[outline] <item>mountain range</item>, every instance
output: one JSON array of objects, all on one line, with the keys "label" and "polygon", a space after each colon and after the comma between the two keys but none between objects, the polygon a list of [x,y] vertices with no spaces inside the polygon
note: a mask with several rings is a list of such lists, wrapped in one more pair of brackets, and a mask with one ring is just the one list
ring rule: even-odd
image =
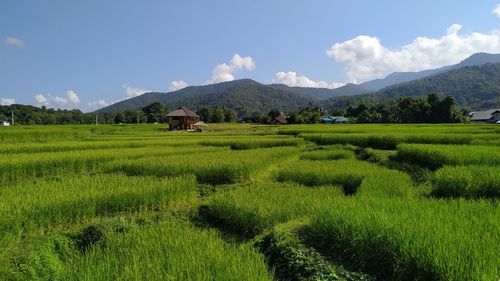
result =
[{"label": "mountain range", "polygon": [[290,112],[302,107],[312,104],[325,105],[337,108],[356,101],[393,99],[399,96],[411,96],[422,95],[435,92],[454,96],[459,105],[469,107],[476,110],[500,106],[500,54],[477,53],[457,64],[434,69],[417,72],[395,72],[382,79],[378,79],[358,84],[347,84],[336,89],[318,88],[291,87],[281,84],[262,84],[249,79],[244,79],[214,84],[199,86],[191,86],[175,91],[166,93],[158,92],[151,92],[113,104],[98,110],[97,112],[118,112],[130,109],[138,109],[157,101],[165,103],[170,109],[182,106],[198,109],[205,105],[214,106],[219,104],[232,109],[242,116],[254,113],[268,112],[272,109],[278,108],[285,112]]}]

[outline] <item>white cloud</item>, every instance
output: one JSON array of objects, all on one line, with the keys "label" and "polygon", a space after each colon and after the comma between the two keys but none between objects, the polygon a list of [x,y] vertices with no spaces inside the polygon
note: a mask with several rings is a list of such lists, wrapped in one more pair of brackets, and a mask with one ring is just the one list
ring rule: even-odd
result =
[{"label": "white cloud", "polygon": [[121,86],[125,91],[126,95],[130,97],[135,97],[143,94],[147,92],[151,92],[149,90],[138,88],[132,87],[127,84],[125,84]]},{"label": "white cloud", "polygon": [[45,94],[38,94],[34,96],[35,99],[38,104],[47,106],[52,105],[54,105],[58,107],[65,107],[70,104],[75,105],[79,104],[80,102],[79,96],[77,94],[74,90],[70,90],[66,92],[66,97],[55,96],[51,96],[51,94],[43,95]]},{"label": "white cloud", "polygon": [[234,74],[239,71],[244,70],[252,71],[256,68],[255,62],[252,57],[246,56],[248,57],[242,57],[238,54],[234,54],[233,58],[230,60],[229,64],[225,63],[215,66],[213,70],[212,79],[206,82],[209,84],[212,83],[216,83],[230,81],[234,80],[235,78]]},{"label": "white cloud", "polygon": [[500,3],[495,7],[496,8],[492,10],[492,13],[499,18],[500,18]]},{"label": "white cloud", "polygon": [[330,84],[324,81],[316,81],[312,80],[305,76],[297,76],[297,72],[288,71],[290,72],[279,72],[275,73],[275,78],[273,82],[287,85],[293,87],[301,87],[324,88],[336,88],[340,87],[344,85],[343,83],[332,82]]},{"label": "white cloud", "polygon": [[105,100],[101,99],[102,100],[93,101],[88,103],[88,107],[92,110],[96,110],[103,107],[110,105],[110,103]]},{"label": "white cloud", "polygon": [[0,98],[0,105],[4,106],[8,106],[16,103],[16,100],[12,98]]},{"label": "white cloud", "polygon": [[25,42],[21,39],[14,37],[6,37],[5,42],[6,44],[17,47],[23,47],[25,44]]},{"label": "white cloud", "polygon": [[235,54],[231,60],[231,66],[232,66],[238,70],[241,69],[254,70],[256,66],[254,61],[253,58],[249,57],[250,56],[245,57],[241,57],[239,54]]},{"label": "white cloud", "polygon": [[408,44],[396,50],[392,50],[382,45],[378,38],[365,35],[361,35],[353,39],[343,42],[334,44],[327,51],[328,56],[346,65],[347,77],[350,82],[360,82],[375,78],[383,77],[395,71],[419,71],[457,63],[471,55],[478,52],[485,52],[496,53],[500,52],[500,33],[497,29],[489,33],[481,33],[475,32],[464,35],[458,34],[463,26],[455,24],[448,28],[446,34],[439,38],[418,37]]},{"label": "white cloud", "polygon": [[42,94],[37,94],[36,96],[35,94],[35,99],[39,105],[40,104],[44,105],[48,104],[48,99]]},{"label": "white cloud", "polygon": [[50,97],[50,102],[58,106],[63,107],[67,105],[68,103],[68,99],[63,97],[55,96],[54,97]]},{"label": "white cloud", "polygon": [[80,100],[77,94],[74,90],[70,90],[66,92],[68,99],[69,102],[76,105],[80,103]]},{"label": "white cloud", "polygon": [[189,86],[187,82],[180,80],[176,81],[172,81],[170,84],[169,90],[172,91],[176,91],[185,88]]}]

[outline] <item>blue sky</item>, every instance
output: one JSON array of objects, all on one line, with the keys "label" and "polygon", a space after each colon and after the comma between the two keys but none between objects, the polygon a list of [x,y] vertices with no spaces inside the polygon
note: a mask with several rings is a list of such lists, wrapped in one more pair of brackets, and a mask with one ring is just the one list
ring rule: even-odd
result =
[{"label": "blue sky", "polygon": [[0,100],[1,104],[17,103],[66,108],[79,108],[86,111],[149,91],[168,91],[188,85],[197,85],[243,78],[251,78],[263,83],[279,82],[293,86],[336,87],[348,82],[360,82],[382,77],[394,71],[416,71],[456,63],[473,53],[481,51],[500,53],[500,8],[498,0],[430,1],[352,1],[262,1],[201,1],[49,1],[4,0],[0,2]]}]

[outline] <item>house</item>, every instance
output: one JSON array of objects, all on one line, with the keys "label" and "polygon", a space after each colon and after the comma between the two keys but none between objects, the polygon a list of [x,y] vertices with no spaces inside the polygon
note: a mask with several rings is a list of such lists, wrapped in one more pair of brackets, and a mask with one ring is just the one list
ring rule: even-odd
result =
[{"label": "house", "polygon": [[287,124],[288,122],[286,116],[280,115],[281,116],[274,117],[271,121],[272,124],[279,124],[277,125],[283,124]]},{"label": "house", "polygon": [[0,124],[0,126],[10,126],[11,124],[7,121],[1,121]]},{"label": "house", "polygon": [[169,130],[194,130],[194,124],[200,121],[200,116],[185,107],[179,107],[179,108],[167,114],[169,125]]},{"label": "house", "polygon": [[471,122],[481,122],[496,123],[500,121],[500,109],[489,109],[491,110],[481,111],[471,112],[469,115]]},{"label": "house", "polygon": [[321,118],[321,123],[326,124],[344,124],[348,122],[348,118],[341,116],[325,116]]}]

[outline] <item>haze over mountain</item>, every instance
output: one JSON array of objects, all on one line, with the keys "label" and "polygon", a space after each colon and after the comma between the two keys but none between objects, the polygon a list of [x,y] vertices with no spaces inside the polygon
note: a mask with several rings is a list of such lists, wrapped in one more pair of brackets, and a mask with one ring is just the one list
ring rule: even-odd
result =
[{"label": "haze over mountain", "polygon": [[[367,99],[390,99],[399,96],[408,96],[421,95],[436,92],[454,96],[459,104],[477,109],[498,106],[498,101],[500,85],[498,68],[498,64],[483,65],[487,63],[500,63],[500,54],[477,53],[457,64],[420,72],[406,72],[394,73],[384,78],[363,83],[359,85],[350,84],[334,89],[320,88],[291,87],[281,84],[275,84],[265,85],[249,79],[244,79],[201,86],[190,86],[183,89],[167,93],[151,92],[110,105],[96,112],[118,112],[130,109],[138,109],[157,101],[167,104],[170,109],[180,106],[185,106],[196,109],[206,105],[213,106],[220,104],[236,111],[240,116],[246,114],[254,112],[267,112],[275,108],[279,108],[287,113],[310,104],[345,104],[353,101]],[[385,85],[389,85],[375,94],[365,88],[379,88]]]},{"label": "haze over mountain", "polygon": [[368,91],[378,91],[382,89],[393,85],[407,82],[427,77],[433,75],[456,69],[467,66],[480,65],[487,63],[500,63],[500,54],[477,53],[459,63],[454,65],[446,66],[440,68],[427,70],[418,72],[395,72],[382,79],[377,79],[369,81],[359,84],[360,87],[365,89]]},{"label": "haze over mountain", "polygon": [[378,92],[348,97],[336,97],[323,101],[326,106],[332,108],[342,108],[349,104],[355,104],[361,102],[367,103],[381,101],[394,100],[400,96],[419,96],[431,93],[453,96],[458,104],[476,110],[494,108],[500,107],[500,63],[487,63],[487,64],[467,66],[459,68],[453,67],[451,70],[417,80],[395,85],[385,88]]}]

